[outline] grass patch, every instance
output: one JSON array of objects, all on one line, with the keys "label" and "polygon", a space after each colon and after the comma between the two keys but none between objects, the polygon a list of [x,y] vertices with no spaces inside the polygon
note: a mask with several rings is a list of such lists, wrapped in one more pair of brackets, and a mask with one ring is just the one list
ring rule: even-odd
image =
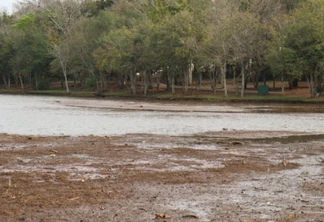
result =
[{"label": "grass patch", "polygon": [[102,94],[105,96],[113,96],[124,97],[128,97],[133,96],[127,91],[115,91],[113,92],[106,92]]},{"label": "grass patch", "polygon": [[45,90],[33,90],[9,89],[0,89],[0,93],[5,94],[22,94],[41,95],[64,96],[87,97],[107,97],[126,98],[166,100],[187,100],[198,101],[223,102],[251,102],[264,103],[268,102],[275,103],[317,103],[324,103],[324,97],[319,97],[315,99],[311,99],[303,97],[284,95],[274,95],[270,93],[269,95],[259,95],[255,93],[246,93],[244,97],[240,97],[234,93],[230,93],[226,98],[222,92],[218,92],[217,94],[209,93],[193,94],[189,95],[177,94],[172,94],[169,92],[150,93],[146,96],[139,92],[139,93],[135,95],[131,95],[128,90],[114,91],[99,93],[90,89],[86,90],[71,90],[68,94],[65,89]]}]

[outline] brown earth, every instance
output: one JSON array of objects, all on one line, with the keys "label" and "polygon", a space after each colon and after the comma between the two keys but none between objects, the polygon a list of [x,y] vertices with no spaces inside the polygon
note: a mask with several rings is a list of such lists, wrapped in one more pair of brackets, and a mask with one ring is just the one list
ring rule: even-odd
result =
[{"label": "brown earth", "polygon": [[136,134],[112,137],[38,137],[1,134],[0,142],[0,221],[153,221],[301,221],[324,221],[324,136],[299,134],[290,132],[245,132],[225,131],[189,136],[169,136]]}]

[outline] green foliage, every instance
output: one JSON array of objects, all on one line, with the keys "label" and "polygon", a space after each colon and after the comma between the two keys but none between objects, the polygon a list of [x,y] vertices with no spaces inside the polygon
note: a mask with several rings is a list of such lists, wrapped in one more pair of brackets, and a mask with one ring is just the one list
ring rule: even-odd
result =
[{"label": "green foliage", "polygon": [[251,0],[241,0],[237,1],[219,0],[215,1],[207,0],[88,0],[82,1],[56,0],[54,1],[42,1],[38,8],[31,0],[28,4],[20,3],[21,10],[12,17],[4,13],[0,18],[0,75],[6,79],[5,73],[14,74],[18,77],[49,79],[50,63],[56,71],[61,68],[65,76],[80,73],[86,80],[88,87],[95,87],[94,80],[106,79],[116,70],[126,76],[134,76],[137,72],[150,73],[160,69],[172,76],[181,76],[192,61],[199,71],[212,64],[222,66],[226,75],[226,66],[233,65],[244,71],[252,58],[253,62],[252,68],[263,70],[270,66],[273,73],[290,77],[303,74],[310,79],[311,72],[317,80],[323,79],[324,61],[324,0],[271,0],[267,1]]},{"label": "green foliage", "polygon": [[149,18],[154,22],[160,22],[164,20],[166,18],[175,15],[181,11],[186,9],[187,7],[188,9],[188,0],[173,0],[169,1],[161,0],[149,0],[145,5],[145,10]]},{"label": "green foliage", "polygon": [[97,81],[95,77],[93,76],[89,76],[91,77],[87,77],[85,81],[84,86],[87,88],[91,88],[96,87],[97,83]]},{"label": "green foliage", "polygon": [[50,85],[50,81],[49,80],[44,78],[39,78],[41,79],[34,78],[33,81],[33,88],[36,90],[45,90],[49,89]]},{"label": "green foliage", "polygon": [[113,0],[98,0],[94,1],[90,0],[91,1],[85,1],[81,3],[81,12],[84,16],[89,17],[91,17],[99,15],[100,13],[101,12],[110,7],[114,4]]},{"label": "green foliage", "polygon": [[21,30],[25,30],[29,28],[33,25],[35,24],[35,22],[36,18],[34,13],[31,13],[24,15],[21,17],[19,19],[14,25],[13,23],[13,27],[14,27]]}]

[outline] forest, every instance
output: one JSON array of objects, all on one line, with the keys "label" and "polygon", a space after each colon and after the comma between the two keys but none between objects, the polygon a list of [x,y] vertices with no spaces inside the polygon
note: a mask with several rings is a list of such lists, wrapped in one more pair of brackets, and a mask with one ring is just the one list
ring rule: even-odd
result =
[{"label": "forest", "polygon": [[[184,94],[188,93],[188,87],[194,85],[199,89],[203,81],[209,81],[212,90],[216,91],[216,84],[220,84],[225,97],[228,95],[228,81],[235,85],[239,96],[243,97],[247,82],[252,84],[257,88],[259,84],[265,84],[267,80],[286,82],[292,87],[294,81],[304,79],[308,84],[311,99],[322,91],[324,60],[324,0],[144,0],[21,0],[16,2],[13,14],[1,11],[0,22],[0,86],[9,89],[14,83],[22,89],[31,88],[38,90],[48,89],[52,81],[61,82],[62,86],[68,93],[72,85],[82,87],[92,87],[99,92],[108,91],[113,83],[118,88],[127,88],[131,94],[142,93],[146,95],[153,84],[158,89],[160,84],[164,84],[170,92],[175,93],[175,86],[181,86]],[[138,84],[139,80],[142,86],[140,91]]]}]

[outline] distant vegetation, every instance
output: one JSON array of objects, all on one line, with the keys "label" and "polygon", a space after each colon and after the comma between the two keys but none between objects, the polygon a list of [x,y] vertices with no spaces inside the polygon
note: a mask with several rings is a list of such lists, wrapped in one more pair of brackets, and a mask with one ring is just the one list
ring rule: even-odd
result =
[{"label": "distant vegetation", "polygon": [[216,91],[216,86],[222,88],[223,95],[227,98],[229,80],[239,96],[243,97],[248,83],[257,88],[260,82],[265,85],[267,81],[287,83],[291,89],[302,79],[308,82],[310,97],[314,98],[323,91],[324,45],[324,0],[147,0],[22,0],[17,3],[13,15],[2,11],[0,19],[0,86],[9,89],[13,83],[24,89],[48,90],[53,82],[61,82],[61,86],[69,93],[71,86],[78,87],[92,88],[101,93],[108,91],[112,85],[121,89],[128,89],[131,94],[142,93],[146,95],[153,87],[158,90],[161,85],[173,95],[180,86],[183,95],[189,94],[189,86],[194,85],[199,92],[203,82],[208,82],[211,90]]}]

